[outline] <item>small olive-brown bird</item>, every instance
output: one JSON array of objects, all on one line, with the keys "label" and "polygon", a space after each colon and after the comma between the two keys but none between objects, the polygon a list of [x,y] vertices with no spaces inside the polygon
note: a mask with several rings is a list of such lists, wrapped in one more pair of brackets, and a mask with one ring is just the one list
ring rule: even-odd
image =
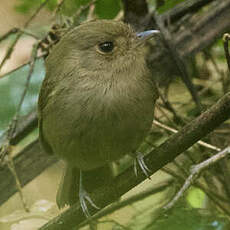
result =
[{"label": "small olive-brown bird", "polygon": [[[146,41],[159,31],[154,30],[137,33],[128,25],[120,21],[106,20],[97,20],[83,23],[66,33],[60,41],[52,50],[46,61],[46,76],[41,87],[38,104],[39,128],[40,141],[47,152],[56,154],[66,162],[66,167],[57,196],[57,203],[59,207],[74,203],[77,191],[84,214],[89,215],[86,204],[86,200],[95,206],[88,195],[85,189],[83,176],[88,173],[101,168],[129,153],[134,153],[146,136],[151,127],[153,119],[155,102],[158,96],[152,75],[147,67],[146,58],[147,53],[145,47]],[[136,153],[137,162],[146,174],[147,168],[140,153]]]}]

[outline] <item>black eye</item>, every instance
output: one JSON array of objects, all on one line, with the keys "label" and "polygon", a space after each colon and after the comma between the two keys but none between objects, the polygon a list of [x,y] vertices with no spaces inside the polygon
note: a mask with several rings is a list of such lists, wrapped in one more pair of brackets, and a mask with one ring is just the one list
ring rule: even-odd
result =
[{"label": "black eye", "polygon": [[109,41],[105,41],[107,42],[104,42],[100,44],[99,43],[99,47],[98,45],[100,51],[104,53],[108,53],[112,51],[114,47],[114,46],[113,42]]}]

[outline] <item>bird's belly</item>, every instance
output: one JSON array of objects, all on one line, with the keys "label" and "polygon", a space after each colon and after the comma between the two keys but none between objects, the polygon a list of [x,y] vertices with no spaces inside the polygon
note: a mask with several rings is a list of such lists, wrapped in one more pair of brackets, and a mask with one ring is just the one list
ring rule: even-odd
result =
[{"label": "bird's belly", "polygon": [[[83,170],[90,170],[102,166],[109,162],[119,159],[124,155],[136,150],[144,139],[152,124],[154,108],[154,100],[153,93],[146,87],[150,91],[144,90],[139,90],[137,94],[132,93],[137,97],[131,96],[112,96],[103,97],[99,92],[95,93],[95,97],[90,97],[90,101],[84,98],[80,98],[82,94],[78,94],[77,101],[70,100],[66,103],[62,102],[63,98],[58,101],[60,110],[50,108],[49,116],[44,123],[44,133],[49,133],[46,138],[52,147],[54,152],[76,167]],[[119,95],[118,93],[113,95]]]},{"label": "bird's belly", "polygon": [[[107,163],[111,162],[120,158],[124,155],[131,152],[136,150],[146,135],[151,125],[153,114],[149,115],[148,122],[139,120],[130,116],[123,120],[118,120],[114,121],[101,119],[100,121],[95,121],[92,123],[88,122],[86,123],[82,122],[81,126],[84,126],[84,128],[79,127],[75,134],[70,137],[68,142],[68,146],[66,146],[66,151],[63,156],[68,162],[72,162],[75,166],[83,170],[90,170],[101,166]],[[147,116],[144,113],[143,116]],[[82,130],[82,132],[78,131]]]},{"label": "bird's belly", "polygon": [[66,124],[64,125],[65,129],[71,131],[63,133],[63,130],[59,129],[58,124],[60,122],[55,122],[56,126],[51,127],[56,127],[55,134],[59,141],[51,141],[53,144],[54,150],[59,156],[80,169],[85,170],[90,170],[101,166],[118,159],[124,155],[136,150],[143,140],[151,126],[153,118],[153,106],[152,108],[144,111],[142,113],[134,111],[123,112],[123,114],[108,114],[104,115],[102,114],[93,119],[89,119],[88,115],[86,114],[79,119],[80,123],[72,118],[65,118]]}]

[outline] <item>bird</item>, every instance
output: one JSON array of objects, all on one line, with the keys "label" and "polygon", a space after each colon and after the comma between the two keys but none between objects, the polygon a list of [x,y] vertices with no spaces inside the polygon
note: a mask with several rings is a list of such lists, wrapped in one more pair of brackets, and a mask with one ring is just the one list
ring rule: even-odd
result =
[{"label": "bird", "polygon": [[98,208],[89,196],[84,183],[84,175],[91,173],[91,182],[101,168],[105,173],[108,165],[128,154],[133,155],[143,172],[148,176],[148,168],[144,162],[142,153],[136,151],[150,130],[154,116],[155,103],[158,97],[157,89],[153,75],[149,69],[146,60],[148,52],[146,46],[147,41],[160,31],[152,30],[136,33],[131,26],[121,21],[101,19],[85,22],[67,32],[53,48],[45,62],[46,74],[40,90],[38,104],[39,138],[42,146],[47,153],[55,154],[66,162],[65,170],[57,194],[57,203],[60,208],[66,205],[72,205],[78,198],[85,216],[90,216],[87,206],[87,200],[93,207]]}]

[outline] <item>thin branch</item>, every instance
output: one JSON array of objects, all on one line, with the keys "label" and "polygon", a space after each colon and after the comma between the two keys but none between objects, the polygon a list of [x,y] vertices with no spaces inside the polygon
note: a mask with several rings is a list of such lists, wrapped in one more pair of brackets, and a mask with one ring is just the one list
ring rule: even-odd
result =
[{"label": "thin branch", "polygon": [[9,140],[14,136],[15,130],[16,129],[19,116],[20,111],[25,98],[25,96],[29,87],[29,85],[32,75],[33,72],[38,49],[38,44],[35,44],[32,50],[31,57],[31,59],[29,65],[30,66],[29,71],[26,82],[25,87],[19,102],[18,106],[16,110],[15,116],[12,122],[9,133],[8,134],[8,140]]},{"label": "thin branch", "polygon": [[199,111],[201,112],[202,110],[202,106],[199,98],[195,88],[190,78],[187,70],[185,64],[180,55],[177,51],[175,46],[174,41],[169,31],[165,27],[160,15],[155,14],[154,18],[159,29],[160,29],[162,37],[162,39],[166,47],[168,48],[170,56],[175,63],[180,73],[181,78],[188,89],[193,99],[196,104]]},{"label": "thin branch", "polygon": [[192,166],[191,171],[191,173],[180,190],[178,192],[174,198],[163,208],[166,210],[168,210],[172,208],[176,203],[184,194],[187,189],[193,184],[195,180],[199,177],[200,173],[209,167],[225,157],[229,154],[230,154],[230,147],[228,147],[222,151],[199,164]]},{"label": "thin branch", "polygon": [[15,132],[17,125],[21,108],[27,91],[29,86],[30,81],[34,68],[36,58],[37,54],[38,48],[37,44],[35,44],[32,50],[31,55],[31,59],[29,63],[30,67],[26,82],[25,87],[24,89],[18,105],[15,115],[10,124],[6,132],[5,140],[3,146],[1,146],[0,151],[0,161],[1,159],[2,161],[9,151],[8,151],[10,148],[10,142],[12,138],[15,134]]},{"label": "thin branch", "polygon": [[90,2],[85,5],[80,6],[80,7],[77,11],[73,16],[73,25],[75,26],[80,23],[78,21],[80,16],[82,12],[86,10],[95,4],[97,0],[91,0]]},{"label": "thin branch", "polygon": [[[207,195],[210,194],[214,197],[220,201],[225,203],[230,201],[226,198],[219,194],[214,191],[208,187],[207,187],[198,181],[195,181],[194,186],[204,191]],[[161,170],[164,172],[178,180],[182,185],[185,182],[186,178],[185,178],[177,173],[176,173],[172,170],[166,167],[162,168]]]},{"label": "thin branch", "polygon": [[[57,162],[57,159],[55,155],[47,155],[41,147],[38,138],[34,141],[33,141],[19,152],[13,159],[16,171],[20,180],[22,186],[25,186],[27,184],[43,172],[47,168]],[[17,190],[15,184],[15,179],[8,167],[6,163],[5,165],[0,165],[0,206],[18,191]]]},{"label": "thin branch", "polygon": [[225,33],[223,37],[224,47],[226,59],[228,65],[229,75],[230,73],[230,61],[229,46],[230,34],[226,33]]},{"label": "thin branch", "polygon": [[20,38],[23,34],[23,30],[24,30],[28,27],[31,22],[37,15],[41,10],[48,2],[50,0],[45,0],[29,19],[27,20],[23,27],[20,31],[18,31],[17,35],[10,46],[9,47],[6,54],[3,59],[1,63],[0,64],[0,70],[1,70],[6,61],[10,58],[15,46]]},{"label": "thin branch", "polygon": [[182,117],[177,114],[177,113],[171,104],[167,99],[167,98],[164,97],[159,88],[158,90],[159,96],[162,101],[164,106],[167,110],[173,114],[173,118],[176,123],[186,124],[184,123],[186,122],[184,122]]},{"label": "thin branch", "polygon": [[11,151],[9,151],[9,153],[6,157],[5,162],[6,160],[7,165],[15,179],[17,190],[19,194],[21,202],[23,207],[26,212],[29,212],[29,207],[28,207],[22,191],[22,187],[18,176],[16,172],[15,166],[13,160],[12,156],[11,155]]},{"label": "thin branch", "polygon": [[[230,213],[219,201],[226,203],[229,203],[229,200],[223,197],[215,192],[211,189],[205,186],[201,183],[197,181],[196,181],[194,185],[196,187],[204,191],[207,196],[212,202],[216,204],[216,206],[220,208],[226,215],[230,217]],[[167,168],[163,168],[162,171],[163,171],[177,179],[181,182],[184,182],[184,178],[177,174],[173,171]]]},{"label": "thin branch", "polygon": [[[19,66],[14,69],[9,71],[10,72],[7,72],[2,75],[0,75],[0,80],[5,77],[7,77],[11,74],[24,67],[29,64],[30,61],[27,62]],[[42,55],[38,55],[36,58],[37,60],[45,57],[47,55],[45,54],[40,54]]]},{"label": "thin branch", "polygon": [[37,56],[38,44],[35,44],[32,51],[30,63],[30,67],[25,86],[24,90],[21,97],[14,117],[9,126],[7,133],[5,142],[4,147],[0,149],[0,160],[4,160],[6,161],[9,168],[15,179],[17,189],[19,193],[24,209],[28,212],[29,210],[26,204],[24,197],[23,198],[22,187],[19,178],[17,174],[13,160],[11,156],[11,149],[10,141],[14,135],[16,129],[20,111],[25,98],[26,93],[28,89],[30,81],[34,68],[36,57]]},{"label": "thin branch", "polygon": [[[154,124],[159,127],[174,133],[176,133],[179,131],[166,125],[156,120],[154,120],[153,123]],[[217,151],[221,151],[221,149],[208,143],[201,141],[199,141],[196,143],[204,147]]]},{"label": "thin branch", "polygon": [[18,33],[19,29],[20,28],[13,28],[10,30],[2,36],[0,38],[0,42],[2,42],[2,41],[7,39],[10,35],[17,33]]},{"label": "thin branch", "polygon": [[61,0],[58,4],[54,12],[55,17],[59,12],[60,12],[62,7],[66,0]]}]

